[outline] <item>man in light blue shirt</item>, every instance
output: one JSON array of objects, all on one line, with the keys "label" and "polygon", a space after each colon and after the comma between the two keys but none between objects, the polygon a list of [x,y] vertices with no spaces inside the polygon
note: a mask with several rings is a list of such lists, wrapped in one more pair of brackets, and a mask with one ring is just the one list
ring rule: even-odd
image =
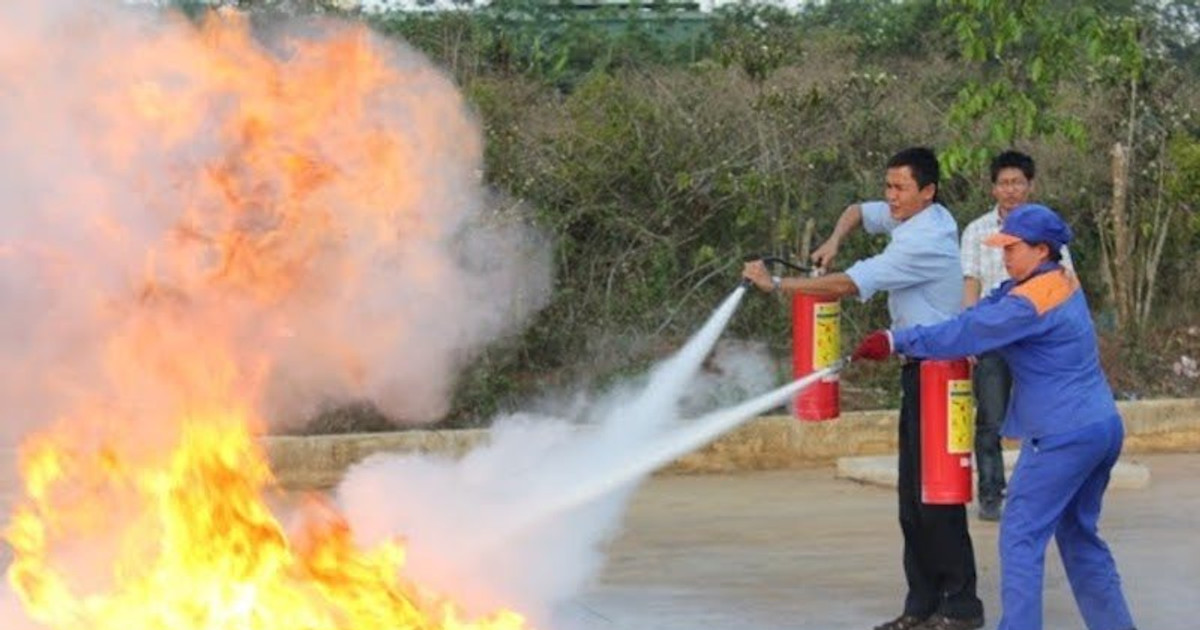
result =
[{"label": "man in light blue shirt", "polygon": [[950,278],[952,274],[961,275],[956,223],[947,209],[936,201],[903,221],[894,218],[887,202],[866,202],[859,205],[864,230],[873,234],[890,234],[890,243],[882,252],[870,258],[856,262],[845,273],[854,282],[860,301],[867,301],[879,291],[887,291],[889,313],[893,323],[902,322],[911,325],[939,323],[956,315],[961,307],[962,280]]},{"label": "man in light blue shirt", "polygon": [[[771,277],[761,261],[747,263],[742,274],[764,291],[800,292],[840,297],[855,296],[864,301],[881,291],[888,292],[888,305],[893,327],[936,324],[956,316],[962,304],[962,271],[956,222],[946,208],[936,201],[939,173],[936,155],[929,148],[917,147],[902,150],[887,162],[885,201],[849,205],[841,215],[830,238],[813,253],[812,260],[824,269],[832,262],[843,239],[860,224],[869,233],[889,233],[891,241],[880,254],[857,262],[845,271],[813,277]],[[901,616],[877,626],[875,630],[971,630],[983,626],[983,606],[976,594],[976,569],[964,505],[928,505],[921,502],[920,455],[920,361],[905,362],[901,376],[903,395],[899,427],[899,513],[904,542],[903,564],[908,590]]]}]

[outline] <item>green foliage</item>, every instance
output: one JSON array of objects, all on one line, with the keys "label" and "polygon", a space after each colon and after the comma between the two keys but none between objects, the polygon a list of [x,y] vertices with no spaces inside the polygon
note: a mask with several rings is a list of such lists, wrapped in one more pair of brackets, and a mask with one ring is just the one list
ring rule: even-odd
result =
[{"label": "green foliage", "polygon": [[830,0],[819,3],[806,3],[800,8],[803,27],[806,31],[825,29],[851,35],[858,40],[857,54],[876,60],[899,56],[918,58],[939,52],[947,35],[941,29],[940,10],[935,0],[912,0],[904,2],[880,2],[876,0]]},{"label": "green foliage", "polygon": [[771,5],[741,3],[725,6],[717,11],[712,26],[712,33],[716,58],[724,65],[739,67],[752,81],[762,82],[776,69],[786,64],[795,64],[803,59],[803,51],[800,27],[801,17],[794,13]]},{"label": "green foliage", "polygon": [[1022,0],[1000,3],[983,0],[939,0],[946,27],[955,34],[963,59],[982,65],[982,76],[963,85],[949,111],[948,122],[958,132],[959,138],[943,155],[944,164],[950,173],[983,169],[989,156],[1014,144],[1017,140],[1056,135],[1082,149],[1086,140],[1086,130],[1079,119],[1054,106],[1062,81],[1081,76],[1096,82],[1119,82],[1138,78],[1144,67],[1144,56],[1138,40],[1139,21],[1134,16],[1109,8],[1050,0]]},{"label": "green foliage", "polygon": [[[554,241],[556,288],[550,303],[520,336],[487,349],[462,377],[448,422],[458,426],[480,421],[529,393],[562,384],[601,382],[630,373],[676,349],[735,285],[744,253],[797,254],[805,223],[811,220],[819,242],[848,203],[881,195],[882,164],[895,150],[915,143],[939,147],[946,171],[941,192],[962,225],[990,206],[984,165],[997,150],[1017,144],[1039,159],[1038,196],[1062,211],[1077,231],[1073,252],[1090,298],[1104,295],[1102,214],[1112,190],[1107,148],[1135,132],[1132,208],[1174,207],[1160,286],[1167,288],[1173,318],[1200,305],[1200,277],[1191,272],[1199,245],[1200,156],[1193,112],[1200,110],[1194,25],[1161,17],[1187,2],[1025,0],[1003,3],[980,0],[829,0],[792,13],[764,6],[734,5],[701,20],[666,3],[585,12],[535,0],[503,0],[481,10],[365,16],[380,33],[403,39],[429,56],[455,78],[484,123],[486,182],[523,202]],[[786,370],[791,328],[787,301],[749,295],[726,335],[766,341]],[[869,394],[849,394],[844,405],[884,404],[897,394],[893,370],[857,366],[851,380]],[[844,344],[888,321],[883,299],[844,302]],[[859,234],[843,245],[838,267],[881,250],[887,239]],[[1151,213],[1132,221],[1137,234],[1155,233]]]},{"label": "green foliage", "polygon": [[1200,280],[1195,272],[1196,257],[1200,250],[1200,136],[1193,134],[1179,134],[1171,140],[1167,150],[1168,168],[1164,183],[1165,193],[1165,203],[1174,205],[1180,212],[1172,234],[1174,238],[1170,244],[1174,255],[1168,258],[1171,272],[1168,277],[1176,279],[1174,284],[1165,291],[1176,307],[1194,310],[1200,307]]},{"label": "green foliage", "polygon": [[1190,213],[1196,213],[1200,208],[1200,138],[1192,135],[1179,135],[1171,140],[1168,150],[1168,157],[1173,164],[1166,185],[1170,201],[1179,204]]},{"label": "green foliage", "polygon": [[380,31],[402,37],[452,69],[459,80],[468,80],[480,72],[525,76],[569,92],[591,72],[692,61],[704,45],[703,23],[694,16],[680,13],[675,6],[660,1],[627,7],[615,6],[580,11],[573,3],[558,3],[535,0],[499,0],[472,11],[402,13],[396,12],[373,18]]}]

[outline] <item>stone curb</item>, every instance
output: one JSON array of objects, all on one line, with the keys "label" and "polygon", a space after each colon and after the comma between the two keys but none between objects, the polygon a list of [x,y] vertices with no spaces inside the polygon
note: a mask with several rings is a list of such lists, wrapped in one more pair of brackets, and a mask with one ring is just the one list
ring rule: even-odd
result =
[{"label": "stone curb", "polygon": [[[709,445],[683,457],[664,468],[662,472],[676,474],[715,473],[791,468],[832,464],[840,457],[890,454],[896,452],[897,416],[895,409],[844,413],[839,419],[821,422],[800,422],[786,416],[768,416],[754,419],[721,437]],[[279,480],[286,486],[319,487],[333,485],[350,465],[375,452],[419,452],[458,456],[487,439],[487,430],[465,430],[457,431],[412,431],[391,433],[269,437],[264,441]],[[1125,453],[1180,452],[1200,452],[1200,399],[1167,399],[1118,403],[1126,425]]]},{"label": "stone curb", "polygon": [[[821,422],[800,422],[786,416],[768,416],[754,419],[721,437],[709,445],[683,457],[664,468],[662,472],[677,474],[714,473],[790,468],[832,464],[840,457],[892,454],[896,451],[897,412],[893,410],[846,412],[839,419]],[[278,480],[286,487],[329,487],[337,482],[349,466],[377,452],[433,453],[456,458],[487,439],[488,431],[480,429],[447,431],[411,431],[383,433],[306,436],[267,436],[263,442]],[[1125,453],[1180,452],[1200,452],[1200,399],[1168,399],[1118,403],[1127,426]],[[0,470],[0,488],[15,487],[15,450],[0,449],[5,464]]]}]

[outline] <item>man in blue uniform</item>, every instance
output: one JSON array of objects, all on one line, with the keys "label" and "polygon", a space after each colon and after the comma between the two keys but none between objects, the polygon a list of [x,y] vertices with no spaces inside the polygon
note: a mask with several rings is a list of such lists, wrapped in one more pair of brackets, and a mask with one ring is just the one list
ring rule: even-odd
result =
[{"label": "man in blue uniform", "polygon": [[1055,537],[1076,601],[1089,630],[1128,630],[1134,627],[1111,552],[1097,533],[1101,502],[1122,445],[1124,428],[1100,362],[1088,306],[1076,280],[1061,268],[1058,251],[1072,239],[1070,230],[1057,214],[1042,205],[1025,204],[1008,215],[1000,232],[987,240],[991,245],[1004,248],[1004,264],[1011,278],[974,307],[943,323],[870,333],[855,351],[854,357],[880,361],[895,352],[909,357],[955,358],[997,350],[1010,367],[1015,385],[1002,433],[1023,440],[1020,455],[1009,485],[1008,504],[1001,521],[1000,539],[1002,616],[999,630],[1041,630],[1044,554],[1051,534]]}]

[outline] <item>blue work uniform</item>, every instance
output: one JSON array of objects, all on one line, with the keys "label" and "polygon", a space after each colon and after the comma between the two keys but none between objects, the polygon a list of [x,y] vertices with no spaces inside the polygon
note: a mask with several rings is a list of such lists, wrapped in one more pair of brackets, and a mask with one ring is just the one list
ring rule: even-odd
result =
[{"label": "blue work uniform", "polygon": [[1009,485],[1008,503],[1002,519],[1000,537],[1002,617],[999,630],[1041,630],[1045,547],[1054,534],[1079,609],[1089,630],[1130,630],[1133,626],[1113,557],[1098,533],[1101,500],[1122,447],[1123,426],[1099,360],[1096,338],[1086,300],[1076,281],[1056,263],[1044,263],[1022,282],[1007,281],[974,307],[951,320],[934,325],[893,330],[894,351],[905,355],[927,358],[957,358],[997,350],[1010,367],[1015,382],[1002,434],[1022,440],[1021,452]]}]

